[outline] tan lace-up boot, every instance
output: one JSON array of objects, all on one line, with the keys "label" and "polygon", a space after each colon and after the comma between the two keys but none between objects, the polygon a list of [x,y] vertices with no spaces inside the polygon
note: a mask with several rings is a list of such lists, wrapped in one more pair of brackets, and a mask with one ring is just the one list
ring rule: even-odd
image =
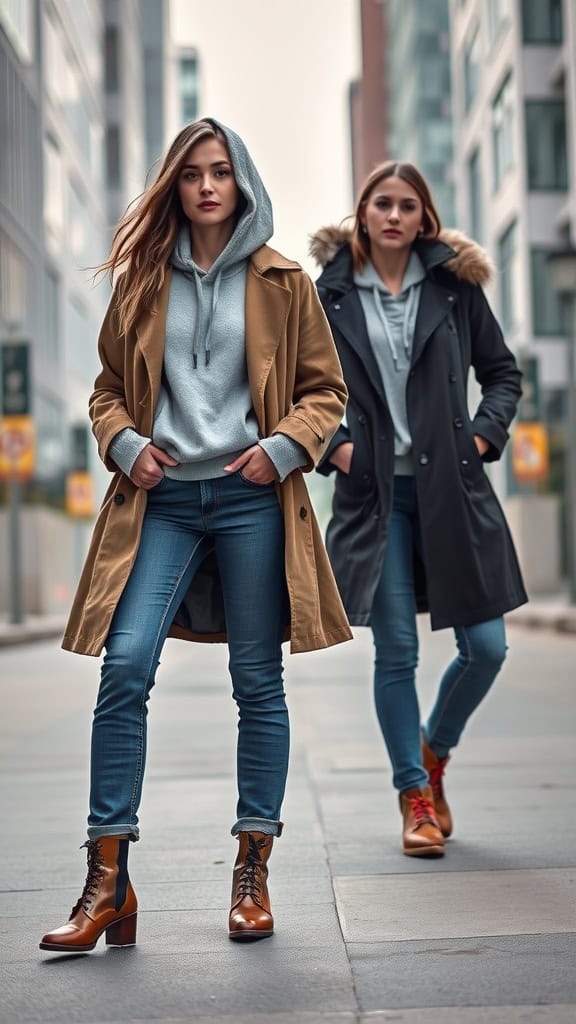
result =
[{"label": "tan lace-up boot", "polygon": [[82,894],[73,909],[67,923],[44,936],[40,944],[40,949],[58,952],[86,952],[93,949],[101,935],[106,932],[106,944],[119,946],[132,945],[136,942],[137,900],[128,876],[127,863],[129,840],[128,836],[111,836],[87,841],[84,845],[87,849],[88,873]]},{"label": "tan lace-up boot", "polygon": [[432,790],[428,785],[419,789],[411,789],[400,794],[400,805],[403,816],[403,852],[410,856],[440,856],[444,854],[444,839],[437,820],[434,808]]},{"label": "tan lace-up boot", "polygon": [[262,833],[242,831],[238,833],[239,849],[233,871],[232,896],[229,920],[229,938],[236,940],[254,940],[272,935],[274,926],[267,886],[268,869],[267,865],[272,849],[274,836]]}]

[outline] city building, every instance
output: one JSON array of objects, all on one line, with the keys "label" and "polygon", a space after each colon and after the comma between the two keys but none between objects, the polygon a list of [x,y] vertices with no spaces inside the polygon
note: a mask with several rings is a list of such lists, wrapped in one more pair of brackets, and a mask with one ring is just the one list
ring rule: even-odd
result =
[{"label": "city building", "polygon": [[386,66],[386,23],[385,0],[360,0],[361,70],[361,77],[351,84],[349,97],[350,107],[352,170],[354,196],[356,195],[361,182],[375,166],[387,158],[388,134],[388,114]]},{"label": "city building", "polygon": [[429,181],[443,224],[455,225],[454,187],[452,166],[453,140],[450,37],[449,26],[449,0],[385,0],[386,36],[387,102],[390,131],[386,149],[390,158],[414,163]]},{"label": "city building", "polygon": [[576,170],[574,158],[576,133],[576,11],[572,0],[450,0],[451,46],[455,150],[454,169],[458,223],[485,246],[497,266],[497,280],[489,295],[509,343],[529,373],[526,379],[535,398],[536,414],[547,428],[551,458],[549,478],[531,487],[517,483],[510,455],[504,468],[508,470],[500,485],[510,495],[519,494],[508,502],[516,509],[516,531],[524,551],[524,564],[530,566],[537,535],[539,550],[547,549],[540,566],[531,566],[538,586],[553,585],[558,575],[559,499],[542,491],[564,493],[563,458],[567,385],[567,358],[566,325],[559,299],[552,286],[548,255],[576,239]]},{"label": "city building", "polygon": [[[161,53],[167,49],[168,0],[83,0],[0,0],[0,118],[4,131],[0,168],[0,343],[27,341],[31,359],[31,408],[36,434],[35,473],[23,490],[24,608],[30,612],[58,611],[68,605],[89,526],[65,515],[66,480],[81,452],[93,478],[96,501],[100,498],[109,477],[99,462],[89,431],[87,404],[97,370],[96,340],[110,291],[106,283],[93,287],[93,270],[105,259],[113,226],[130,201],[144,189],[149,157],[157,158],[164,143],[158,109],[167,109],[166,86],[158,62],[152,62],[150,39],[154,32]],[[0,615],[8,609],[6,488],[0,484]],[[88,440],[82,445],[80,426]]]}]

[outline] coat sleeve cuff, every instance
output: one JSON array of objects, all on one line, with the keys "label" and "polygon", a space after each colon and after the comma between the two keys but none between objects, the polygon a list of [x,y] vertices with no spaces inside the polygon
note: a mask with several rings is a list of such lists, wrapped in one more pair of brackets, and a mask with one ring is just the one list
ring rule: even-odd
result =
[{"label": "coat sleeve cuff", "polygon": [[130,476],[134,464],[139,455],[147,445],[151,443],[151,439],[144,437],[131,428],[125,428],[114,437],[108,448],[108,453],[119,468],[126,476]]},{"label": "coat sleeve cuff", "polygon": [[474,418],[472,425],[474,434],[482,437],[489,443],[489,447],[482,457],[485,462],[497,461],[500,457],[509,437],[507,430],[503,427],[494,423],[483,416],[479,416]]},{"label": "coat sleeve cuff", "polygon": [[271,437],[262,439],[258,442],[273,463],[281,482],[285,480],[288,475],[296,469],[308,463],[308,455],[301,445],[286,435],[279,433]]},{"label": "coat sleeve cuff", "polygon": [[331,472],[336,471],[336,467],[330,462],[330,458],[335,449],[344,443],[351,442],[351,437],[347,425],[341,424],[329,443],[327,448],[315,470],[322,475],[328,476]]}]

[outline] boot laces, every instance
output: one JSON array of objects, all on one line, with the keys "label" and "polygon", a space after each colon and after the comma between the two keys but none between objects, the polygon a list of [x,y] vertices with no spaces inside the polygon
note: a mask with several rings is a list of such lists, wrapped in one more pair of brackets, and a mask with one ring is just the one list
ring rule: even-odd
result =
[{"label": "boot laces", "polygon": [[96,895],[102,879],[104,863],[101,851],[100,845],[97,840],[92,841],[88,840],[79,849],[87,848],[87,857],[88,871],[82,894],[72,910],[71,917],[81,908],[87,911],[90,909],[93,899]]},{"label": "boot laces", "polygon": [[260,854],[260,849],[264,848],[266,844],[266,839],[255,840],[253,836],[248,835],[249,846],[246,857],[245,863],[240,871],[238,883],[236,891],[238,896],[244,897],[249,896],[256,900],[261,896],[262,874],[263,866]]},{"label": "boot laces", "polygon": [[437,826],[433,804],[422,795],[409,797],[411,809],[414,815],[416,829],[427,824]]},{"label": "boot laces", "polygon": [[439,798],[443,797],[443,778],[448,759],[447,757],[438,761],[428,772],[430,784],[435,798]]}]

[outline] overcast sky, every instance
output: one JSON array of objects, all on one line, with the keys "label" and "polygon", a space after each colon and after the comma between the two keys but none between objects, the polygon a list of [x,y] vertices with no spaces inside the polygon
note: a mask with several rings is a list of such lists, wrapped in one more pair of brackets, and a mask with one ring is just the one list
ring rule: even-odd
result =
[{"label": "overcast sky", "polygon": [[171,0],[173,42],[197,47],[201,66],[200,116],[214,116],[238,132],[246,143],[271,196],[275,217],[274,246],[287,256],[301,261],[309,272],[317,273],[306,254],[308,234],[324,224],[340,221],[352,209],[348,106],[348,84],[360,72],[358,0],[219,0],[213,3],[197,0]]}]

